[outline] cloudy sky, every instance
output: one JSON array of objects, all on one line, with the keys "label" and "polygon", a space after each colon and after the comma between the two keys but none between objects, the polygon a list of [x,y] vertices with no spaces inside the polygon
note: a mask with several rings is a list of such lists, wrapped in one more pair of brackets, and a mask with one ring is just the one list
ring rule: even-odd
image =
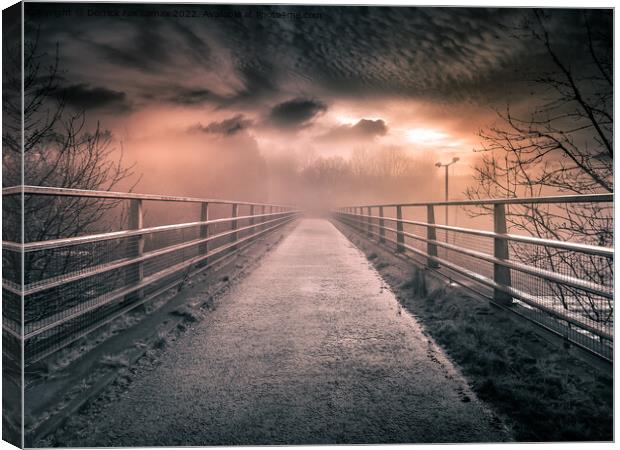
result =
[{"label": "cloudy sky", "polygon": [[[435,159],[462,158],[462,173],[476,160],[472,150],[477,144],[477,131],[495,120],[494,108],[510,107],[527,111],[541,94],[525,81],[544,74],[549,66],[543,49],[518,29],[532,14],[525,9],[365,7],[231,6],[191,5],[187,6],[26,4],[30,38],[38,30],[40,51],[53,56],[57,45],[60,60],[62,95],[69,106],[86,111],[90,121],[96,120],[112,131],[130,159],[137,161],[149,179],[164,176],[163,167],[205,164],[205,148],[216,149],[224,160],[232,152],[242,152],[249,163],[259,163],[262,155],[348,155],[355,148],[403,147],[408,153]],[[557,52],[569,54],[577,65],[581,57],[577,49],[580,14],[573,10],[555,10],[548,26]],[[594,25],[610,17],[610,11],[592,11]]]}]

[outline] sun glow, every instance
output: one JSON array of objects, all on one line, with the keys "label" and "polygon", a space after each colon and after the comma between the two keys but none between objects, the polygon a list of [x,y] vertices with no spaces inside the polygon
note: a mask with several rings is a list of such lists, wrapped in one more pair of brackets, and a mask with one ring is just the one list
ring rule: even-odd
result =
[{"label": "sun glow", "polygon": [[413,142],[429,144],[438,143],[445,140],[449,135],[441,132],[434,129],[420,128],[414,128],[406,131],[407,138]]}]

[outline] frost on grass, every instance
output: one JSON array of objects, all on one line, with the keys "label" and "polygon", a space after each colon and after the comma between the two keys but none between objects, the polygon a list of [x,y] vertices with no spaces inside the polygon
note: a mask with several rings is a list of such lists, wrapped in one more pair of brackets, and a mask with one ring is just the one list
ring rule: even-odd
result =
[{"label": "frost on grass", "polygon": [[129,361],[127,356],[123,354],[119,355],[104,355],[101,360],[102,364],[109,367],[116,368],[129,367]]},{"label": "frost on grass", "polygon": [[184,305],[177,308],[171,312],[171,314],[182,317],[189,322],[197,322],[201,317],[198,312]]},{"label": "frost on grass", "polygon": [[460,367],[472,383],[472,388],[481,399],[493,405],[495,409],[512,420],[517,440],[524,441],[608,440],[612,438],[612,422],[609,418],[612,410],[612,383],[602,375],[584,365],[567,354],[541,341],[533,331],[515,319],[497,314],[479,299],[468,295],[459,289],[442,286],[432,290],[425,296],[421,296],[422,281],[417,272],[399,288],[408,292],[409,303],[419,315],[430,333]]},{"label": "frost on grass", "polygon": [[153,341],[152,346],[153,348],[157,349],[161,349],[165,347],[167,345],[168,341],[168,334],[163,331],[159,331],[157,335]]}]

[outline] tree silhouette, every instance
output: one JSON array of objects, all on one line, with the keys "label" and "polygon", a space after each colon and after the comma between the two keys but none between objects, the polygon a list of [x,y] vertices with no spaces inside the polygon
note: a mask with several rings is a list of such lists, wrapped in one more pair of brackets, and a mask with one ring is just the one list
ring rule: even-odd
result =
[{"label": "tree silhouette", "polygon": [[[554,13],[534,10],[518,30],[530,38],[546,56],[548,67],[547,73],[532,80],[538,88],[540,102],[529,115],[523,117],[513,114],[510,107],[498,112],[499,124],[481,131],[482,145],[482,161],[476,168],[476,184],[465,191],[469,198],[533,197],[547,195],[613,192],[613,136],[612,25],[611,14],[601,14],[597,11],[583,11],[579,17],[580,29],[571,39],[571,54],[554,41],[549,29]],[[540,237],[608,246],[613,243],[613,217],[612,204],[581,204],[509,206],[507,219],[512,229]],[[609,286],[613,278],[613,261],[550,248],[538,248],[512,244],[512,255],[526,263]],[[572,309],[571,300],[577,300],[582,314],[594,321],[611,321],[612,304],[568,287],[550,284],[550,288],[566,309]],[[491,209],[470,211],[472,215],[491,214]]]}]

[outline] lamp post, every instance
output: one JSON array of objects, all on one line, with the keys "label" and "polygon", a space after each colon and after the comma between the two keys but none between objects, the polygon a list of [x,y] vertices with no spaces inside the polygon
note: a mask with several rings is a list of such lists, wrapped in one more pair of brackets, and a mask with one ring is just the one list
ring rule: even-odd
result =
[{"label": "lamp post", "polygon": [[[435,164],[437,168],[445,167],[445,200],[447,203],[448,199],[448,167],[455,163],[459,161],[459,157],[453,157],[452,161],[443,165],[440,161]],[[448,218],[448,206],[446,203],[445,208],[445,221],[446,225],[449,225]],[[446,232],[446,237],[447,235],[447,230]]]}]

